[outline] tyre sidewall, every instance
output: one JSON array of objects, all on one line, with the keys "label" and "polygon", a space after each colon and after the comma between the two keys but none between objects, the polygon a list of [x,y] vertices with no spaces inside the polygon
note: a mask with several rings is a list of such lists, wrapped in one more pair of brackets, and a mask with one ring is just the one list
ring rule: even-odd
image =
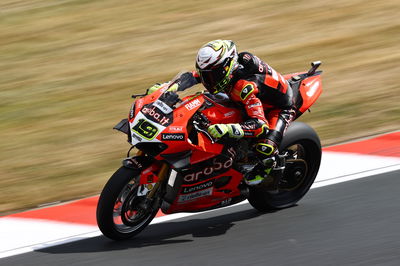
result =
[{"label": "tyre sidewall", "polygon": [[115,240],[119,240],[128,239],[134,236],[143,230],[151,221],[154,217],[157,212],[156,210],[147,221],[133,232],[125,233],[121,232],[116,229],[114,224],[113,215],[114,206],[117,199],[121,192],[128,183],[134,178],[139,179],[140,174],[140,170],[121,167],[113,174],[104,187],[99,199],[96,213],[97,221],[99,228],[103,234],[107,237]]}]

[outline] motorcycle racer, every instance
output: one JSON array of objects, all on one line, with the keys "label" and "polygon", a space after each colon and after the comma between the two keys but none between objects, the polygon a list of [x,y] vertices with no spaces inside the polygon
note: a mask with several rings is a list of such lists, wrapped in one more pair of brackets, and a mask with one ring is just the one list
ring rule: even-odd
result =
[{"label": "motorcycle racer", "polygon": [[[183,90],[201,82],[211,94],[226,93],[232,101],[237,103],[243,107],[247,115],[245,122],[234,124],[214,124],[208,127],[209,134],[215,138],[221,138],[226,135],[232,138],[256,138],[255,153],[261,162],[245,176],[245,182],[249,185],[258,185],[270,174],[275,165],[275,156],[278,152],[278,147],[285,131],[296,115],[293,92],[289,84],[282,75],[277,72],[267,64],[254,55],[248,52],[238,53],[235,44],[229,40],[214,40],[203,45],[198,52],[196,59],[196,71],[184,73],[180,78],[179,85],[179,90]],[[148,93],[158,89],[160,85],[156,84],[148,90]]]}]

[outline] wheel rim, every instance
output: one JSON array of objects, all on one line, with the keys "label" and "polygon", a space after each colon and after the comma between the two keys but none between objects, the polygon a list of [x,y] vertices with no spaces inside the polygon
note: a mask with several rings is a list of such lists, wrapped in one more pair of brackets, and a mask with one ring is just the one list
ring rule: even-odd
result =
[{"label": "wheel rim", "polygon": [[308,173],[308,164],[306,158],[306,151],[304,147],[300,144],[294,144],[286,149],[284,152],[289,156],[286,159],[286,165],[287,169],[290,165],[290,170],[286,172],[281,179],[279,185],[279,189],[284,192],[288,192],[293,191],[300,187],[303,183]]},{"label": "wheel rim", "polygon": [[129,233],[135,231],[148,221],[151,217],[152,213],[151,211],[140,208],[140,203],[143,203],[147,196],[137,196],[137,193],[139,185],[135,183],[132,179],[122,190],[118,196],[114,204],[113,213],[113,223],[115,228],[118,232],[125,233]]},{"label": "wheel rim", "polygon": [[285,191],[293,191],[300,187],[304,181],[307,175],[308,171],[308,169],[306,161],[302,159],[291,159],[286,161],[286,163],[287,167],[290,163],[295,165],[290,169],[290,172],[284,175],[280,181],[279,188],[280,190]]}]

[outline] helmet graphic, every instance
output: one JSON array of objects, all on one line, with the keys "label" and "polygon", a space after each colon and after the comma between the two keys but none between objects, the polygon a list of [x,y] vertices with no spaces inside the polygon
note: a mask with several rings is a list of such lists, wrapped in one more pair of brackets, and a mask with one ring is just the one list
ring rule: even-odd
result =
[{"label": "helmet graphic", "polygon": [[215,94],[224,90],[227,88],[231,80],[231,75],[234,69],[236,69],[238,65],[237,60],[238,60],[238,56],[235,44],[229,40],[214,40],[202,46],[197,55],[196,62],[196,67],[197,71],[200,76],[201,81],[204,86],[210,93]]}]

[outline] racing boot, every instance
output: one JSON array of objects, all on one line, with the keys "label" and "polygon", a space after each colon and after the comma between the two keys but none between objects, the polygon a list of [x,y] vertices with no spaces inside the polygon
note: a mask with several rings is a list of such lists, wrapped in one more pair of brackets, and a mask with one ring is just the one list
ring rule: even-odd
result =
[{"label": "racing boot", "polygon": [[250,186],[255,186],[262,183],[264,180],[264,184],[268,185],[269,183],[273,183],[274,179],[270,174],[273,169],[276,165],[276,162],[275,157],[271,157],[262,161],[262,163],[257,164],[255,167],[244,176],[245,183]]}]

